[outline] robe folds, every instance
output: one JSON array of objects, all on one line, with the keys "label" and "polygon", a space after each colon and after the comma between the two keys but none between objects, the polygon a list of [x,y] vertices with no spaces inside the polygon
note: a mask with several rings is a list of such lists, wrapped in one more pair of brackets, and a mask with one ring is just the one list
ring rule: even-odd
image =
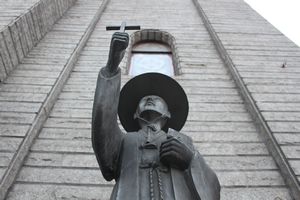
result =
[{"label": "robe folds", "polygon": [[[203,158],[200,154],[194,147],[191,138],[170,128],[167,133],[161,131],[154,136],[150,142],[146,138],[146,134],[141,130],[124,134],[119,130],[117,122],[117,112],[118,100],[120,89],[120,72],[114,76],[109,78],[103,76],[100,71],[98,78],[94,101],[92,123],[92,138],[93,148],[102,173],[105,179],[109,181],[114,179],[116,183],[111,194],[111,200],[207,200],[220,200],[220,185],[216,175],[205,162]],[[193,153],[193,157],[189,167],[185,170],[181,170],[169,167],[162,164],[159,159],[159,152],[161,143],[166,140],[167,134],[175,137],[188,147]]]}]

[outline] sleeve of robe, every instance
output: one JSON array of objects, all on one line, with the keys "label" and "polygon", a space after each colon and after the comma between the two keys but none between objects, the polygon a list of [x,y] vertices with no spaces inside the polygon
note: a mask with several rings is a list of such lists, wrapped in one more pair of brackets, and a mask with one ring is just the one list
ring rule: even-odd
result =
[{"label": "sleeve of robe", "polygon": [[120,151],[123,135],[123,134],[119,128],[117,121],[117,115],[119,98],[120,88],[120,83],[121,75],[119,70],[117,74],[111,77],[105,77],[100,70],[97,81],[97,84],[94,99],[92,118],[92,145],[99,165],[104,178],[108,181],[117,178],[118,170],[118,165],[119,149]]},{"label": "sleeve of robe", "polygon": [[178,132],[172,129],[169,129],[168,134],[176,137],[189,147],[194,153],[194,155],[189,167],[185,172],[185,178],[189,188],[193,194],[194,198],[198,200],[220,200],[220,190],[221,190],[220,186],[219,181],[214,171],[208,166],[200,153],[194,147],[192,139],[188,136],[184,134]]},{"label": "sleeve of robe", "polygon": [[202,156],[198,151],[194,149],[194,156],[187,171],[186,172],[186,176],[188,183],[188,184],[195,193],[195,197],[196,195],[198,200],[220,200],[220,190],[221,190],[219,181],[215,173],[206,163]]}]

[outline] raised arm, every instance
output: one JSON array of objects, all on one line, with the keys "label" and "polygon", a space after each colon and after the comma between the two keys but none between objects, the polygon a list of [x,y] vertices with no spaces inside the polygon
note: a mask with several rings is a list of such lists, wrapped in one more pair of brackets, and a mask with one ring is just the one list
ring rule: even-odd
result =
[{"label": "raised arm", "polygon": [[106,67],[101,69],[98,75],[97,84],[94,99],[92,118],[92,144],[98,162],[103,175],[106,180],[111,180],[116,178],[119,153],[123,136],[117,122],[117,115],[119,98],[121,74],[118,66],[124,55],[125,50],[128,45],[128,33],[114,33],[114,34],[111,40],[109,56]]}]

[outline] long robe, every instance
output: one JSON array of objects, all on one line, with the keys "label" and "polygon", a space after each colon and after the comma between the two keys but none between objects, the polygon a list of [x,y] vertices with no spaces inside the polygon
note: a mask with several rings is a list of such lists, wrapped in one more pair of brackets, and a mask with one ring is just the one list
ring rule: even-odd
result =
[{"label": "long robe", "polygon": [[[117,110],[120,88],[120,71],[115,76],[108,78],[102,75],[101,70],[98,77],[93,109],[92,128],[92,140],[94,151],[102,173],[105,179],[109,181],[115,179],[116,183],[111,196],[111,200],[201,200],[220,200],[220,186],[216,175],[205,162],[199,152],[195,150],[191,139],[187,136],[181,133],[171,129],[167,133],[160,131],[150,142],[146,142],[147,138],[145,133],[141,130],[137,132],[132,132],[125,134],[120,131],[117,121]],[[193,157],[189,167],[183,171],[163,165],[159,160],[159,150],[161,142],[166,139],[167,134],[179,139],[183,143],[193,152]]]}]

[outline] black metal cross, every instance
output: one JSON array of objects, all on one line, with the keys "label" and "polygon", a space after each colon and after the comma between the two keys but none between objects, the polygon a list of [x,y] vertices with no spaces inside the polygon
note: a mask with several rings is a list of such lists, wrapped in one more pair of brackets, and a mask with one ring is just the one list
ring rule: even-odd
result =
[{"label": "black metal cross", "polygon": [[142,28],[139,26],[126,26],[126,22],[124,20],[121,24],[121,26],[107,26],[106,29],[107,31],[114,30],[119,30],[121,32],[125,32],[125,30],[139,30]]}]

